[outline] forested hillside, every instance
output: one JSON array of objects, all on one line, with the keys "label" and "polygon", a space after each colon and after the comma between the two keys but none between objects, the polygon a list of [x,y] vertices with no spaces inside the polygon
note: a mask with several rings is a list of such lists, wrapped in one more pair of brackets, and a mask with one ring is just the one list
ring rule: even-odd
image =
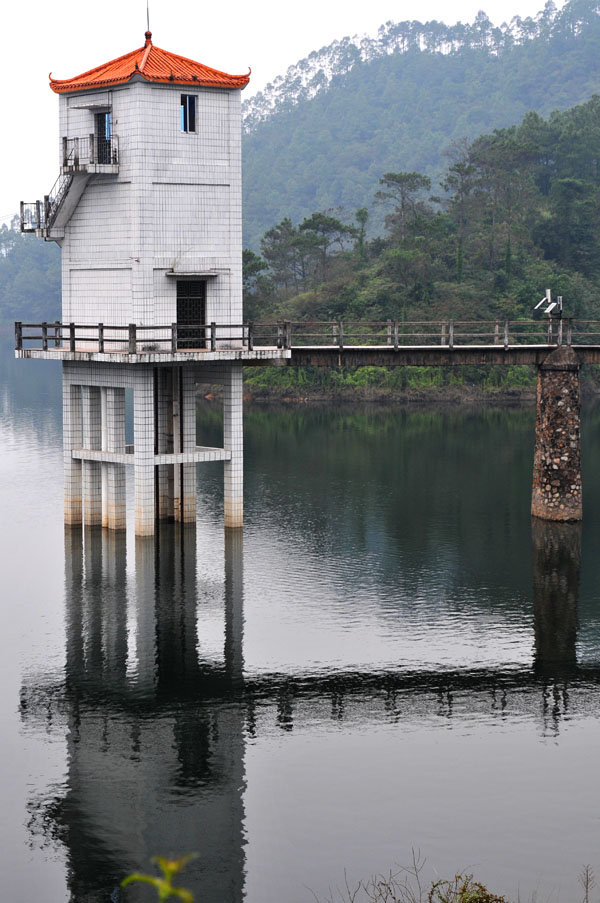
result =
[{"label": "forested hillside", "polygon": [[409,22],[384,25],[375,39],[338,41],[297,64],[282,78],[246,104],[244,148],[244,209],[245,243],[257,251],[260,237],[269,226],[287,216],[297,222],[315,210],[338,210],[348,215],[370,202],[381,174],[387,171],[420,171],[437,180],[447,162],[445,154],[451,143],[520,121],[530,109],[545,114],[581,103],[600,91],[600,3],[595,0],[571,0],[559,11],[549,2],[535,19],[516,19],[501,28],[494,27],[483,13],[471,25]]},{"label": "forested hillside", "polygon": [[[587,103],[544,119],[532,111],[519,124],[454,146],[442,180],[442,194],[425,173],[402,171],[382,173],[370,207],[358,210],[353,222],[316,211],[297,225],[288,217],[266,232],[261,242],[261,256],[247,250],[244,256],[247,315],[256,319],[397,319],[482,318],[530,316],[534,302],[547,286],[564,296],[570,316],[599,317],[600,310],[600,95]],[[385,235],[368,240],[365,233],[371,210],[380,209],[385,213]]]}]

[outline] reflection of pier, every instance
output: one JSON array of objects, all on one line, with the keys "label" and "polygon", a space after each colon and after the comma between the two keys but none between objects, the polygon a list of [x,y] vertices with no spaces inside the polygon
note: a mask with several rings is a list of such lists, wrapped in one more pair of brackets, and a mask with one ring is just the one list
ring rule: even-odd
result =
[{"label": "reflection of pier", "polygon": [[[243,900],[244,861],[243,844],[244,708],[224,700],[207,701],[212,674],[218,674],[220,683],[239,684],[242,665],[242,547],[240,531],[225,531],[225,661],[203,666],[197,655],[196,531],[194,527],[166,527],[155,539],[136,538],[134,587],[128,584],[125,534],[96,530],[66,529],[67,655],[61,707],[67,726],[68,772],[66,795],[50,805],[57,832],[68,848],[70,889],[73,900],[105,901],[124,873],[145,866],[152,855],[198,851],[201,857],[186,870],[186,881],[200,900]],[[24,691],[24,718],[29,715],[28,690]]]},{"label": "reflection of pier", "polygon": [[225,533],[222,653],[202,658],[202,593],[196,571],[196,532],[193,525],[162,526],[154,538],[135,537],[135,568],[128,568],[125,533],[66,528],[67,655],[64,680],[43,679],[23,685],[22,714],[25,723],[67,731],[68,773],[65,796],[39,806],[41,817],[32,820],[33,830],[53,828],[68,848],[72,900],[101,901],[127,870],[139,869],[154,853],[200,852],[200,859],[189,867],[188,882],[200,899],[242,899],[244,882],[244,826],[245,736],[299,729],[316,719],[351,725],[429,717],[529,717],[555,733],[565,715],[589,709],[590,697],[600,703],[600,667],[579,667],[575,650],[580,550],[579,527],[533,522],[533,578],[535,658],[530,667],[521,668],[316,674],[244,674],[243,635],[243,534],[237,529]]}]

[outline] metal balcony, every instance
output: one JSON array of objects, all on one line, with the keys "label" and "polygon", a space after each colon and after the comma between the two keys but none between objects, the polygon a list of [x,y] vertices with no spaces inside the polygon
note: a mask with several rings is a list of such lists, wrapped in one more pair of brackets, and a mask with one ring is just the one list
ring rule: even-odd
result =
[{"label": "metal balcony", "polygon": [[110,175],[117,174],[119,170],[119,145],[117,135],[110,138],[91,134],[85,137],[63,138],[63,148],[61,169],[60,174],[50,192],[42,201],[28,202],[20,202],[20,230],[25,233],[35,233],[37,236],[52,240],[60,240],[64,234],[64,228],[73,213],[91,175]]},{"label": "metal balcony", "polygon": [[111,174],[118,172],[119,156],[119,145],[118,136],[113,135],[109,138],[100,135],[91,134],[81,137],[62,137],[62,155],[61,174],[70,174],[78,172],[84,172],[100,174],[104,173]]}]

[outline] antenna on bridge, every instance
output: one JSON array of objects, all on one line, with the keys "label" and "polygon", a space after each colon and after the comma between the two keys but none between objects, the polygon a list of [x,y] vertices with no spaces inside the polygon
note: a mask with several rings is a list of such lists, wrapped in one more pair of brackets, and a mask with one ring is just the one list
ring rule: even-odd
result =
[{"label": "antenna on bridge", "polygon": [[557,307],[559,316],[562,316],[563,306],[563,297],[558,295],[556,301],[552,301],[552,296],[551,289],[547,288],[544,297],[535,305],[534,310],[540,309],[543,305],[547,305],[543,313],[550,314]]}]

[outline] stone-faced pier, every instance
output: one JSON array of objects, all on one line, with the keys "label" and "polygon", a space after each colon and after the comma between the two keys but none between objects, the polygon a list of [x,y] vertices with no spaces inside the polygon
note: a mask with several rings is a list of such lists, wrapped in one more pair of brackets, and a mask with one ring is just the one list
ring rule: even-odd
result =
[{"label": "stone-faced pier", "polygon": [[580,405],[579,364],[571,346],[562,346],[551,352],[538,369],[536,424],[531,512],[533,516],[554,521],[577,521],[582,519],[582,489],[580,455]]}]

